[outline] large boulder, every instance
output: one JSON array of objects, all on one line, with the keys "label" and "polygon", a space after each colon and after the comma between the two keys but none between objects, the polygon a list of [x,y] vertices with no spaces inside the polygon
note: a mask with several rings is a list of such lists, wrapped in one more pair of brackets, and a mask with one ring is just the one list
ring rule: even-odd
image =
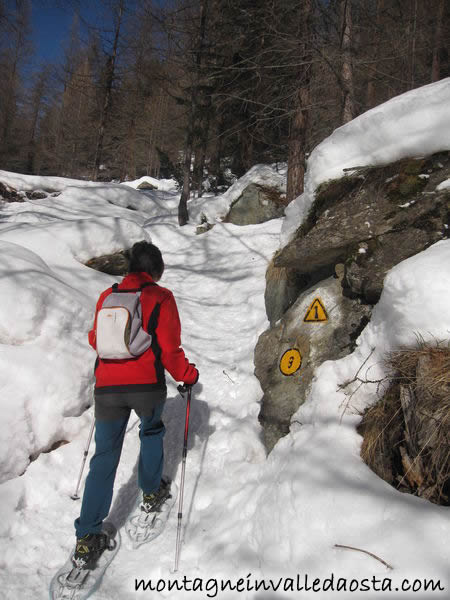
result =
[{"label": "large boulder", "polygon": [[114,253],[93,258],[84,263],[89,267],[93,269],[110,275],[119,276],[125,276],[128,272],[129,263],[127,254],[127,250]]},{"label": "large boulder", "polygon": [[[326,360],[335,360],[351,353],[356,338],[369,319],[372,307],[380,297],[386,273],[396,264],[449,235],[450,211],[450,189],[441,183],[450,179],[450,153],[444,152],[427,158],[403,160],[383,167],[355,169],[341,179],[327,182],[319,187],[308,217],[289,244],[276,254],[266,273],[266,308],[271,327],[261,335],[255,350],[255,371],[264,392],[260,415],[266,447],[269,451],[280,437],[288,432],[292,416],[305,399],[316,368]],[[328,321],[304,321],[305,314],[315,297],[320,297],[328,314]],[[302,359],[301,367],[294,373],[283,373],[280,367],[282,358],[289,349],[293,349],[292,361],[298,352]]]},{"label": "large boulder", "polygon": [[158,189],[157,185],[147,180],[144,180],[138,185],[136,189],[141,191],[154,190]]},{"label": "large boulder", "polygon": [[437,186],[450,176],[450,162],[449,153],[441,153],[426,159],[410,159],[379,168],[363,168],[339,180],[328,182],[319,187],[314,204],[306,222],[300,227],[292,241],[279,253],[274,262],[275,266],[293,269],[299,274],[312,274],[318,270],[337,263],[345,263],[345,275],[344,284],[349,293],[362,296],[365,301],[374,303],[379,299],[385,274],[397,263],[425,249],[437,241],[448,236],[448,227],[450,212],[450,190],[436,191]]},{"label": "large boulder", "polygon": [[296,300],[301,292],[333,274],[335,269],[328,267],[328,266],[315,272],[314,275],[297,272],[294,268],[276,267],[272,259],[266,271],[266,285],[264,294],[266,314],[271,326],[275,324],[292,305]]},{"label": "large boulder", "polygon": [[[368,321],[371,310],[370,306],[343,296],[341,281],[336,277],[329,277],[318,285],[314,285],[303,292],[277,323],[260,336],[255,351],[255,374],[259,380],[264,393],[259,419],[263,427],[264,443],[269,452],[279,438],[288,433],[292,416],[306,398],[316,367],[326,360],[335,360],[348,354],[353,349],[355,339]],[[301,366],[295,371],[295,362],[300,354]],[[326,316],[328,320],[319,320]]]},{"label": "large boulder", "polygon": [[12,187],[0,181],[0,200],[7,202],[23,202],[26,200],[26,196],[24,192],[19,192]]},{"label": "large boulder", "polygon": [[232,203],[229,211],[224,221],[232,223],[236,225],[248,225],[261,223],[284,215],[284,209],[286,205],[286,198],[284,193],[277,188],[254,183],[251,183],[245,188],[240,196]]}]

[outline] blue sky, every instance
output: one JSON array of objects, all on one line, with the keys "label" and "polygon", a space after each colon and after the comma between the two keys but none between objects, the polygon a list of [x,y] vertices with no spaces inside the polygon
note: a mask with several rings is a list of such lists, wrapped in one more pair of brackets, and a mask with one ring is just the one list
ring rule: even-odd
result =
[{"label": "blue sky", "polygon": [[[63,55],[63,44],[68,38],[77,6],[81,16],[91,25],[101,26],[108,14],[103,3],[99,0],[31,0],[32,12],[33,41],[36,54],[36,62],[58,62]],[[168,0],[155,0],[154,5],[164,6]],[[139,5],[139,0],[128,0],[128,6]]]},{"label": "blue sky", "polygon": [[[46,61],[57,62],[62,57],[63,53],[62,45],[69,35],[74,16],[74,3],[68,1],[56,2],[38,2],[34,1],[32,4],[32,17],[33,39],[37,62]],[[94,24],[98,18],[101,11],[100,3],[94,1],[81,4],[81,15]]]}]

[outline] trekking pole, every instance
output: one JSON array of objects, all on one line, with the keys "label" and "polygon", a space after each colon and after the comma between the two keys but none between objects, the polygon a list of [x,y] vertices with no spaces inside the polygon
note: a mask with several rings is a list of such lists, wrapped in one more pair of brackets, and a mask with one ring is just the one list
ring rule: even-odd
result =
[{"label": "trekking pole", "polygon": [[84,451],[83,460],[80,471],[76,488],[74,494],[70,496],[72,500],[76,500],[80,499],[78,493],[81,480],[86,461],[88,454],[91,441],[94,429],[95,423],[95,414],[92,421],[88,439],[86,446]]},{"label": "trekking pole", "polygon": [[183,398],[187,390],[186,414],[185,423],[184,440],[182,460],[182,468],[180,486],[177,533],[175,563],[174,572],[178,571],[179,558],[181,543],[181,534],[182,512],[185,475],[185,470],[187,451],[188,436],[191,395],[192,386],[180,386],[177,388]]}]

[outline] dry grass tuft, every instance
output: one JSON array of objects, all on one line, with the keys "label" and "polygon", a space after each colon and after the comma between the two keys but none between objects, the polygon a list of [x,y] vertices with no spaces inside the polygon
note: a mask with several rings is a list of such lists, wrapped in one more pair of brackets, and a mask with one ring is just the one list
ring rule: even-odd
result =
[{"label": "dry grass tuft", "polygon": [[438,504],[450,506],[450,347],[433,346],[420,340],[416,349],[403,349],[388,356],[387,362],[390,372],[390,385],[379,401],[365,412],[358,431],[364,436],[361,453],[365,462],[381,477],[400,490],[420,496]]}]

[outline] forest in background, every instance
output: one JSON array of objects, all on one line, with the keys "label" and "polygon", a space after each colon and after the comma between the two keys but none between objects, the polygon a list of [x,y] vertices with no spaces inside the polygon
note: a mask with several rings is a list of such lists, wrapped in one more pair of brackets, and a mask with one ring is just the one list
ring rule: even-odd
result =
[{"label": "forest in background", "polygon": [[288,163],[287,201],[302,193],[306,154],[337,127],[395,95],[449,76],[450,4],[444,0],[175,0],[100,0],[104,21],[101,27],[87,22],[77,10],[76,0],[63,2],[64,8],[73,12],[72,28],[57,62],[36,64],[32,42],[31,0],[0,0],[0,168],[25,173],[110,181],[132,179],[146,175],[177,178],[182,189],[179,214],[180,225],[188,220],[186,202],[193,191],[200,196],[206,189],[217,190],[230,183],[230,175],[240,176],[256,163]]}]

